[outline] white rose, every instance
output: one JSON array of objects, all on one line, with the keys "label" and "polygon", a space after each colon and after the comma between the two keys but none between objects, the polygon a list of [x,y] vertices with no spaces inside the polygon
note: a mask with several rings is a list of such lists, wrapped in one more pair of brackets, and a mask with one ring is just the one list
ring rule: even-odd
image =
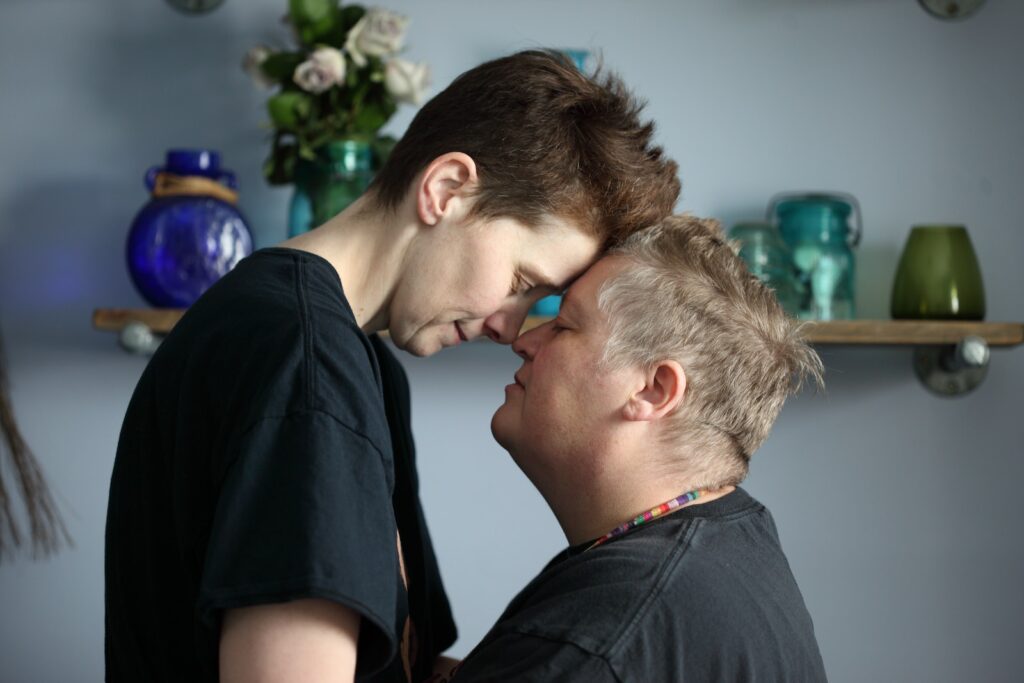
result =
[{"label": "white rose", "polygon": [[296,68],[293,77],[294,82],[304,90],[316,94],[322,93],[335,85],[340,85],[344,82],[345,72],[345,61],[341,52],[335,48],[327,47],[322,47],[315,50],[310,57]]},{"label": "white rose", "polygon": [[266,76],[261,69],[263,63],[272,52],[267,46],[261,44],[254,47],[247,52],[242,64],[243,68],[252,78],[258,85],[268,88],[276,84],[275,81]]},{"label": "white rose", "polygon": [[428,65],[424,63],[415,63],[400,59],[391,59],[385,66],[384,84],[387,90],[397,101],[417,105],[421,103],[426,91],[430,84],[430,71]]},{"label": "white rose", "polygon": [[349,53],[354,63],[361,67],[366,65],[368,56],[383,57],[399,52],[403,46],[409,19],[397,13],[379,8],[370,8],[349,32],[344,49]]}]

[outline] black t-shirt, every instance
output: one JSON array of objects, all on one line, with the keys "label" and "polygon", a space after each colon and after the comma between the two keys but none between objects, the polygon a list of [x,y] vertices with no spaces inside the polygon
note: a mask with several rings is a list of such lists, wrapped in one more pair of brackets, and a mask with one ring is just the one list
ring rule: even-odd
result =
[{"label": "black t-shirt", "polygon": [[333,267],[318,255],[272,247],[245,258],[190,308],[151,359],[138,383],[123,423],[111,482],[106,536],[106,679],[113,681],[216,681],[221,620],[224,609],[313,597],[345,604],[362,615],[356,670],[361,680],[420,680],[429,673],[436,655],[455,640],[455,630],[419,502],[414,450],[409,425],[409,392],[404,370],[379,338],[361,333]]},{"label": "black t-shirt", "polygon": [[491,631],[465,660],[454,679],[455,683],[474,681],[551,681],[667,683],[677,681],[825,681],[825,673],[809,614],[780,545],[771,513],[740,488],[732,493],[705,504],[686,507],[587,551],[589,543],[563,551],[514,599]]}]

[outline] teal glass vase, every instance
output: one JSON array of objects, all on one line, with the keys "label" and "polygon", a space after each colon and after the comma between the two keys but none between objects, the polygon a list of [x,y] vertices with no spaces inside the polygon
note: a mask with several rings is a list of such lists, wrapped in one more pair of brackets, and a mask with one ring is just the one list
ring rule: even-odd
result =
[{"label": "teal glass vase", "polygon": [[315,160],[301,159],[296,167],[293,193],[289,207],[288,234],[293,237],[325,223],[346,208],[365,192],[373,177],[375,160],[373,147],[370,141],[361,139],[343,139],[329,142],[318,148]]},{"label": "teal glass vase", "polygon": [[912,227],[901,256],[894,280],[891,302],[891,314],[894,319],[938,319],[983,320],[985,316],[985,298],[982,276],[975,252],[966,228],[961,225],[920,225]]}]

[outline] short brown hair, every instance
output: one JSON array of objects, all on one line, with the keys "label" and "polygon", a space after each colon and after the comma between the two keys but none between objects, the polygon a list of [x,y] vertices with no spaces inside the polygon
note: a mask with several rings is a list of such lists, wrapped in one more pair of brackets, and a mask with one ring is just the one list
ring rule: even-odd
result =
[{"label": "short brown hair", "polygon": [[716,487],[739,483],[747,474],[750,457],[765,440],[788,395],[798,390],[807,377],[822,385],[821,359],[801,336],[799,325],[785,314],[771,290],[749,272],[741,259],[724,239],[717,221],[674,215],[650,229],[636,233],[609,254],[628,258],[632,265],[602,285],[598,305],[607,314],[611,330],[605,351],[605,363],[619,367],[634,365],[647,368],[669,358],[682,364],[687,380],[686,394],[665,435],[671,451],[687,453],[687,470],[701,478],[700,486]]},{"label": "short brown hair", "polygon": [[510,217],[534,227],[549,215],[576,221],[582,229],[611,244],[671,213],[680,191],[676,164],[664,156],[662,149],[651,144],[654,125],[638,118],[643,105],[629,94],[621,80],[609,73],[586,76],[565,56],[553,51],[527,51],[487,62],[460,75],[448,87],[422,107],[370,186],[380,206],[392,209],[403,200],[413,179],[434,159],[448,152],[462,152],[470,156],[478,166],[479,187],[472,212],[485,218]]}]

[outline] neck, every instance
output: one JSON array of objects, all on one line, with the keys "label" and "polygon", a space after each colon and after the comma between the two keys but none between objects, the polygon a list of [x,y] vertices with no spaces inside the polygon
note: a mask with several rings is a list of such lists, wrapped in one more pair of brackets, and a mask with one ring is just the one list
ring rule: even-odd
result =
[{"label": "neck", "polygon": [[[685,493],[698,490],[700,486],[682,483],[672,487],[664,487],[657,491],[653,490],[631,497],[624,497],[620,500],[604,505],[595,501],[590,509],[563,510],[555,513],[569,544],[576,545],[599,538],[619,526]],[[711,490],[702,490],[700,497],[685,506],[689,507],[704,504],[722,497],[733,491],[735,487],[728,486]],[[673,510],[665,514],[672,514]]]},{"label": "neck", "polygon": [[[562,459],[561,472],[540,473],[532,479],[552,509],[570,545],[577,545],[602,536],[618,526],[682,494],[699,489],[705,490],[701,496],[686,507],[705,504],[733,492],[734,486],[705,489],[708,477],[702,473],[685,471],[667,472],[665,466],[652,462],[649,450],[644,452],[623,453],[615,457],[607,453],[599,457],[595,451],[576,457]],[[588,464],[588,468],[565,472],[566,462]],[[638,462],[650,463],[648,467],[635,467]]]},{"label": "neck", "polygon": [[372,200],[364,195],[343,211],[318,228],[285,241],[280,246],[302,250],[319,255],[329,262],[337,272],[358,325],[368,334],[387,329],[389,323],[388,310],[391,298],[400,273],[400,263],[415,232],[415,226],[404,219],[406,213],[401,206],[393,212],[382,211],[372,205]]}]

